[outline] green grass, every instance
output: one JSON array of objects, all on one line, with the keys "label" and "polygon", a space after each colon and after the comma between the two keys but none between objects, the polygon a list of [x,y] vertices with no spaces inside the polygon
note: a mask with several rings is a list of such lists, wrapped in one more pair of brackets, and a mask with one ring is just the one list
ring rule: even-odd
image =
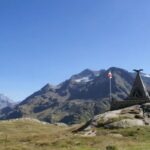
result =
[{"label": "green grass", "polygon": [[[106,150],[106,146],[108,150],[122,150],[149,150],[150,148],[150,127],[146,127],[122,129],[116,129],[110,130],[101,128],[97,128],[97,136],[93,137],[84,137],[79,134],[74,134],[70,131],[72,131],[74,127],[59,127],[54,125],[44,124],[28,120],[22,121],[24,120],[17,120],[19,121],[8,122],[10,121],[4,122],[0,122],[0,150]],[[117,135],[122,135],[120,136],[115,136]]]}]

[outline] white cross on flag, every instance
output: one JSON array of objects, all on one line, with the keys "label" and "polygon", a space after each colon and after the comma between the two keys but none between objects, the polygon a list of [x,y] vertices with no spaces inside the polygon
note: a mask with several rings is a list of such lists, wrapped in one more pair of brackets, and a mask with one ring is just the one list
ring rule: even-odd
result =
[{"label": "white cross on flag", "polygon": [[110,79],[112,78],[112,74],[111,71],[109,71],[108,76],[109,80]]}]

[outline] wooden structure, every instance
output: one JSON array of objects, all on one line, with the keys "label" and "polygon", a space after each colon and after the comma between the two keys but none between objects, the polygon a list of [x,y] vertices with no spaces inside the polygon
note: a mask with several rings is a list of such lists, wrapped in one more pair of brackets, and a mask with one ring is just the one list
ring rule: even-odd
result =
[{"label": "wooden structure", "polygon": [[150,97],[148,92],[141,77],[140,72],[144,70],[141,69],[139,70],[134,70],[137,74],[134,82],[130,93],[127,99],[122,101],[120,101],[112,100],[111,106],[111,110],[121,109],[122,108],[127,107],[138,104],[142,104],[148,102],[150,102]]}]

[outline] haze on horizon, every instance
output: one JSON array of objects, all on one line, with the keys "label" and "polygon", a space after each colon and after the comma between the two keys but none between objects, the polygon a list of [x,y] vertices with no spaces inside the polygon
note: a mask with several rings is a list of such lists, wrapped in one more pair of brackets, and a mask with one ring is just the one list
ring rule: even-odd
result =
[{"label": "haze on horizon", "polygon": [[77,1],[69,0],[21,0],[0,0],[0,52],[1,52],[0,59],[0,92],[15,100],[22,100],[46,84],[46,83],[57,84],[63,81],[73,75],[87,68],[94,70],[106,69],[112,66],[114,66],[126,69],[130,71],[134,68],[143,68],[145,73],[150,73],[149,63],[150,49],[150,17],[150,0],[121,0],[123,1],[117,0],[75,0]]}]

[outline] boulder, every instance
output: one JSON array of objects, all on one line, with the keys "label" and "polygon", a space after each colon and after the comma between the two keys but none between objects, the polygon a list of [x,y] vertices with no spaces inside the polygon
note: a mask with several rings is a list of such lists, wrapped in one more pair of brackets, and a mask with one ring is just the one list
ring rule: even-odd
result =
[{"label": "boulder", "polygon": [[146,119],[143,112],[143,107],[142,109],[141,105],[135,105],[133,106],[124,108],[119,110],[111,111],[106,112],[102,114],[100,114],[96,116],[87,123],[81,127],[79,128],[83,130],[94,128],[96,127],[113,128],[125,128],[139,126],[143,126],[148,125],[150,124],[150,120]]},{"label": "boulder", "polygon": [[124,119],[122,120],[108,124],[103,127],[108,128],[125,128],[139,126],[145,126],[145,122],[143,120],[137,119]]},{"label": "boulder", "polygon": [[68,127],[68,125],[64,123],[60,122],[53,124],[60,127]]},{"label": "boulder", "polygon": [[135,122],[139,121],[140,119],[141,122],[138,124],[143,124],[142,121],[141,120],[143,120],[143,111],[141,107],[139,106],[141,105],[137,105],[129,107],[123,109],[112,111],[106,112],[102,114],[95,116],[92,121],[92,125],[95,126],[99,127],[100,126],[109,127],[106,125],[117,123],[120,127],[123,125],[119,125],[125,122],[126,124],[125,126],[129,126],[131,125],[127,125],[128,123],[134,126],[134,122],[133,120],[135,120]]},{"label": "boulder", "polygon": [[119,110],[109,111],[102,114],[100,114],[96,116],[81,127],[79,129],[81,130],[75,130],[78,131],[86,131],[92,129],[96,127],[112,128],[126,128],[138,126],[146,126],[150,125],[150,103],[145,103],[147,104],[137,105],[136,105],[129,107],[124,108]]}]

